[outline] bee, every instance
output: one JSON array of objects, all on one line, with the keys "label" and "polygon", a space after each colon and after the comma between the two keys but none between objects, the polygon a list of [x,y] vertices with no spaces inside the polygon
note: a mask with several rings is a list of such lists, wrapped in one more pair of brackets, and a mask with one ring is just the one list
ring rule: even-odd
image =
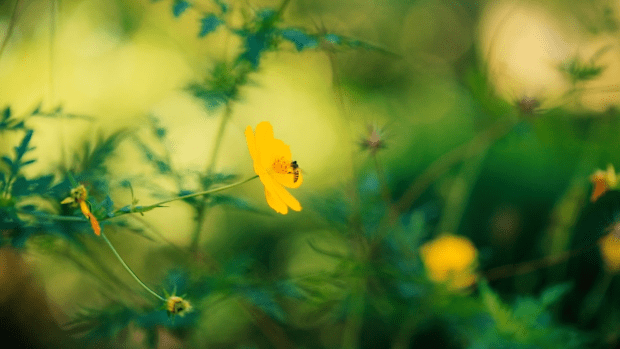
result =
[{"label": "bee", "polygon": [[294,175],[293,183],[297,182],[299,178],[300,172],[299,165],[298,167],[297,161],[292,161],[290,165],[291,169],[292,167],[292,172],[288,172],[291,173]]}]

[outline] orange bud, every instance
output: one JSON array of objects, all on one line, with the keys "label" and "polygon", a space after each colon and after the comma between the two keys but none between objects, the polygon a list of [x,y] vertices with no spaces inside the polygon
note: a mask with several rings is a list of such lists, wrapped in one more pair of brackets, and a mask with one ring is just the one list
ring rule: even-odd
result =
[{"label": "orange bud", "polygon": [[99,236],[101,232],[101,228],[96,218],[91,212],[86,201],[80,201],[79,203],[81,211],[84,215],[85,217],[89,219],[92,228],[94,232],[97,236]]}]

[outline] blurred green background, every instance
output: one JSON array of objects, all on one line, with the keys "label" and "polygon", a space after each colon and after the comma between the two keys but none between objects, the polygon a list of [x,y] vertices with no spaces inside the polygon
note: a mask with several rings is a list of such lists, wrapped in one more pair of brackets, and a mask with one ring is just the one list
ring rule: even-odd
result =
[{"label": "blurred green background", "polygon": [[[615,223],[620,197],[613,189],[592,203],[590,175],[610,164],[620,167],[618,105],[620,98],[619,1],[552,1],[342,0],[242,1],[156,1],[13,0],[0,2],[0,107],[5,111],[0,138],[0,153],[10,155],[25,135],[8,123],[23,121],[33,132],[29,157],[38,160],[22,170],[26,179],[52,174],[60,184],[69,170],[80,174],[99,201],[109,195],[116,209],[131,203],[133,194],[143,205],[206,188],[204,173],[244,179],[254,174],[243,131],[269,120],[277,138],[288,144],[305,177],[302,187],[291,191],[304,209],[281,217],[268,208],[258,180],[227,191],[230,202],[205,209],[201,201],[176,201],[117,225],[103,225],[120,254],[142,280],[158,291],[183,283],[196,311],[184,321],[141,316],[160,306],[141,291],[104,244],[87,231],[71,239],[37,229],[18,248],[8,243],[17,228],[5,225],[0,268],[1,326],[6,334],[23,333],[24,344],[67,348],[88,343],[94,347],[225,348],[538,348],[573,347],[614,348],[620,344],[620,285],[614,271],[605,266],[596,243]],[[446,232],[467,237],[477,247],[479,285],[455,293],[429,284],[418,254],[420,245]],[[80,317],[85,308],[99,315],[79,335],[68,333],[66,324]],[[34,202],[42,211],[61,214],[58,204],[42,204],[39,196],[18,202],[22,205]],[[307,291],[302,297],[275,287],[288,282]],[[364,148],[374,131],[384,148]],[[272,24],[266,9],[283,10]],[[21,280],[29,295],[7,280]],[[45,303],[44,315],[27,310]],[[520,264],[497,272],[495,267]]]}]

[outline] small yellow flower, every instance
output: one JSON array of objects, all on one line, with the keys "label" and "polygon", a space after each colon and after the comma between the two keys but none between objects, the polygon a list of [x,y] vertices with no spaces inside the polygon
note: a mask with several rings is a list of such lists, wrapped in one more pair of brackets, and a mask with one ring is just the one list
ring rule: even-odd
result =
[{"label": "small yellow flower", "polygon": [[61,201],[61,204],[67,204],[71,203],[80,207],[80,209],[84,216],[90,221],[92,229],[97,236],[100,236],[101,230],[99,223],[96,218],[91,212],[87,202],[86,201],[88,194],[86,189],[83,185],[79,185],[78,187],[71,189],[70,196]]},{"label": "small yellow flower", "polygon": [[620,238],[616,232],[612,232],[603,237],[599,242],[600,249],[602,258],[604,260],[607,270],[613,273],[620,271]]},{"label": "small yellow flower", "polygon": [[181,297],[177,296],[169,296],[166,301],[166,310],[169,316],[174,316],[178,315],[182,317],[192,310],[191,304],[186,300]]},{"label": "small yellow flower", "polygon": [[296,161],[292,161],[292,158],[289,146],[282,141],[274,138],[272,125],[268,122],[262,122],[257,125],[255,133],[249,125],[245,132],[246,139],[250,154],[253,160],[254,171],[259,177],[265,188],[265,194],[267,202],[272,209],[281,214],[287,214],[289,206],[292,210],[301,211],[301,204],[283,187],[294,188],[299,187],[303,181],[303,176]]},{"label": "small yellow flower", "polygon": [[609,164],[606,171],[601,170],[597,170],[594,174],[591,175],[590,180],[594,185],[594,187],[591,198],[591,202],[595,202],[596,200],[610,189],[614,189],[618,183],[617,175],[614,168],[612,164]]},{"label": "small yellow flower", "polygon": [[450,289],[461,289],[470,286],[475,283],[477,277],[474,270],[477,266],[477,250],[471,241],[463,237],[447,234],[445,234],[423,245],[420,249],[421,258],[426,268],[428,277],[433,281],[439,283],[446,283]]}]

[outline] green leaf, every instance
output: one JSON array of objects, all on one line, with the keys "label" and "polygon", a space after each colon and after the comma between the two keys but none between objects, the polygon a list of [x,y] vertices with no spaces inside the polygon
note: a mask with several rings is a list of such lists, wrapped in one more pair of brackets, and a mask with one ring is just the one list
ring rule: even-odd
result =
[{"label": "green leaf", "polygon": [[13,168],[13,162],[8,156],[4,155],[5,156],[1,156],[3,157],[1,158],[3,162],[7,164],[10,168]]},{"label": "green leaf", "polygon": [[114,152],[120,143],[129,133],[125,130],[120,130],[114,132],[108,136],[106,136],[102,133],[99,134],[96,139],[85,141],[82,146],[82,154],[74,154],[75,161],[74,168],[80,168],[82,174],[87,177],[90,177],[96,174],[101,176],[107,172],[106,161]]},{"label": "green leaf", "polygon": [[483,303],[491,316],[497,324],[497,328],[502,332],[506,332],[513,333],[517,324],[513,322],[513,317],[509,308],[502,302],[500,298],[489,286],[486,280],[482,279],[478,284]]},{"label": "green leaf", "polygon": [[284,310],[280,306],[274,299],[273,295],[264,290],[260,289],[246,289],[241,292],[252,302],[252,303],[262,310],[271,317],[283,323],[286,316]]},{"label": "green leaf", "polygon": [[223,13],[226,13],[228,10],[228,5],[224,2],[221,0],[214,0],[216,4],[220,7],[220,11]]},{"label": "green leaf", "polygon": [[241,198],[231,196],[227,195],[215,195],[211,197],[210,206],[223,205],[227,205],[241,210],[259,212],[259,210],[249,204],[249,202]]},{"label": "green leaf", "polygon": [[336,45],[338,45],[342,42],[342,38],[339,36],[335,34],[327,34],[323,36],[323,39],[329,43]]},{"label": "green leaf", "polygon": [[12,191],[12,195],[16,197],[31,195],[43,195],[47,193],[54,178],[54,175],[48,175],[44,176],[30,180],[28,180],[22,176],[18,177],[13,184]]},{"label": "green leaf", "polygon": [[190,3],[184,0],[175,0],[173,4],[172,10],[174,17],[178,17],[190,7]]},{"label": "green leaf", "polygon": [[16,159],[16,163],[21,163],[21,160],[25,153],[29,151],[35,149],[33,148],[29,148],[28,146],[33,134],[33,130],[29,130],[24,137],[21,142],[19,146],[15,147]]},{"label": "green leaf", "polygon": [[218,62],[210,72],[207,79],[203,82],[190,84],[187,88],[194,96],[203,100],[208,108],[211,109],[218,107],[226,103],[230,100],[235,100],[238,94],[238,90],[240,86],[246,83],[248,69],[240,65],[233,66],[225,62]]},{"label": "green leaf", "polygon": [[301,30],[293,28],[288,28],[280,31],[280,35],[285,39],[290,41],[294,43],[298,52],[308,48],[314,48],[318,47],[318,40],[314,37],[306,33]]},{"label": "green leaf", "polygon": [[563,283],[556,285],[552,286],[543,291],[540,297],[540,301],[543,306],[547,307],[554,304],[560,300],[572,287],[572,283]]},{"label": "green leaf", "polygon": [[89,340],[113,339],[117,337],[121,331],[127,327],[131,321],[137,318],[137,312],[119,304],[109,306],[104,310],[99,310],[92,308],[86,309],[82,309],[78,315],[66,325],[68,329],[69,333],[78,334],[86,333],[85,338]]},{"label": "green leaf", "polygon": [[215,173],[202,177],[201,181],[203,188],[207,189],[216,184],[227,184],[237,179],[238,175],[237,174],[223,173]]},{"label": "green leaf", "polygon": [[14,119],[11,118],[12,114],[11,109],[10,107],[6,107],[2,112],[1,116],[0,117],[0,131],[5,130],[12,130],[23,129],[24,127],[24,122],[22,121],[18,121]]},{"label": "green leaf", "polygon": [[201,19],[201,25],[199,33],[199,37],[203,37],[212,32],[216,30],[219,25],[223,23],[223,21],[219,19],[219,17],[213,14],[210,14]]},{"label": "green leaf", "polygon": [[608,47],[604,47],[603,49],[599,50],[589,62],[584,62],[580,57],[576,56],[571,59],[559,67],[560,71],[564,73],[571,81],[573,83],[588,81],[599,77],[606,68],[607,67],[595,63],[596,58],[605,53],[608,49]]}]

